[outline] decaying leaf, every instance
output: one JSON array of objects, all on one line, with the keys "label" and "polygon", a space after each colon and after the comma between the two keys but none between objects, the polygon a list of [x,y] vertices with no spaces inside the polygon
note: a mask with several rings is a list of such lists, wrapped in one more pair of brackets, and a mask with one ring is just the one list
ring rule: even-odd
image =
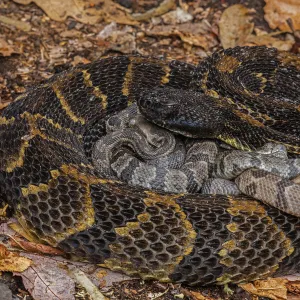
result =
[{"label": "decaying leaf", "polygon": [[[82,0],[63,0],[65,1],[57,0],[13,0],[17,3],[26,5],[32,2],[36,3],[40,8],[44,10],[47,15],[52,19],[56,21],[64,21],[68,17],[72,17],[78,21],[87,24],[95,24],[100,21],[104,20],[108,22],[114,21],[121,24],[136,24],[138,23],[129,16],[120,5],[111,0],[94,0],[93,5],[89,5],[88,1]],[[96,9],[95,7],[97,3],[102,9]]]},{"label": "decaying leaf", "polygon": [[227,48],[234,47],[238,45],[243,45],[247,39],[250,34],[252,33],[254,26],[252,22],[252,17],[248,15],[250,13],[249,9],[244,6],[240,4],[236,4],[228,7],[223,13],[220,20],[219,26],[220,34],[220,38],[222,45],[225,49]]},{"label": "decaying leaf", "polygon": [[184,23],[192,20],[193,18],[193,16],[187,12],[180,8],[175,9],[177,10],[173,10],[163,15],[162,17],[164,24],[168,24],[172,25]]},{"label": "decaying leaf", "polygon": [[[274,33],[269,34],[265,32],[258,34],[258,30],[256,30],[257,34],[253,34],[254,27],[254,23],[252,23],[252,17],[249,15],[251,11],[241,4],[239,4],[228,7],[222,14],[219,26],[220,32],[220,38],[222,45],[225,49],[228,48],[238,46],[263,46],[274,47],[282,51],[290,51],[295,41],[286,39],[280,39],[276,37]],[[279,32],[275,34],[279,34],[283,32]]]},{"label": "decaying leaf", "polygon": [[9,56],[14,53],[17,53],[12,46],[8,44],[5,40],[0,38],[0,56]]},{"label": "decaying leaf", "polygon": [[295,280],[297,281],[289,281],[286,285],[287,288],[289,292],[293,294],[298,296],[300,299],[300,280]]},{"label": "decaying leaf", "polygon": [[289,18],[292,22],[294,30],[300,30],[300,4],[299,0],[265,0],[266,4],[264,8],[265,15],[264,17],[267,22],[272,29],[278,28],[283,31],[287,31],[292,32],[292,30],[287,22]]},{"label": "decaying leaf", "polygon": [[123,53],[131,53],[136,50],[136,43],[134,35],[132,34],[133,30],[131,26],[126,26],[120,30],[117,25],[116,22],[111,22],[110,24],[106,25],[102,31],[97,35],[97,38],[99,38],[111,44],[110,48],[119,51]]},{"label": "decaying leaf", "polygon": [[40,253],[52,255],[62,255],[65,253],[64,252],[58,249],[47,245],[41,244],[39,244],[32,242],[27,241],[22,238],[18,237],[13,237],[15,238],[11,239],[11,246],[16,247],[18,247],[28,252],[35,253]]},{"label": "decaying leaf", "polygon": [[252,294],[261,297],[267,297],[273,300],[283,300],[287,299],[287,289],[285,285],[288,281],[288,280],[281,278],[271,278],[267,280],[259,280],[252,282],[254,283],[241,284],[240,287]]},{"label": "decaying leaf", "polygon": [[7,249],[5,246],[0,244],[0,271],[18,272],[22,272],[28,268],[31,264],[32,263],[30,259],[21,256],[17,253],[9,251]]},{"label": "decaying leaf", "polygon": [[148,20],[153,17],[161,15],[166,13],[170,10],[175,7],[176,3],[175,2],[177,1],[173,0],[164,0],[159,6],[149,10],[149,11],[146,12],[141,14],[133,14],[132,16],[135,20],[142,21]]},{"label": "decaying leaf", "polygon": [[57,265],[54,260],[50,260],[46,257],[36,256],[31,255],[31,259],[34,261],[34,265],[29,268],[21,273],[15,273],[22,277],[24,286],[28,291],[34,299],[39,300],[47,299],[52,300],[64,299],[65,300],[74,300],[75,288],[75,284],[73,280],[68,276],[67,271]]},{"label": "decaying leaf", "polygon": [[281,40],[277,38],[276,38],[271,34],[262,35],[258,36],[251,34],[251,36],[250,34],[245,42],[245,45],[253,45],[262,46],[262,45],[270,47],[274,47],[281,51],[287,51],[291,50],[294,43],[294,41],[292,40]]},{"label": "decaying leaf", "polygon": [[22,21],[7,17],[2,15],[1,17],[0,15],[0,23],[2,23],[13,26],[20,30],[26,31],[30,31],[31,29],[31,25],[29,23]]},{"label": "decaying leaf", "polygon": [[206,296],[203,295],[199,292],[194,291],[182,288],[181,287],[181,291],[185,294],[184,295],[189,297],[189,299],[194,300],[213,300],[213,298]]},{"label": "decaying leaf", "polygon": [[207,50],[217,45],[218,42],[215,36],[211,31],[211,29],[207,23],[208,22],[202,22],[198,23],[186,23],[175,26],[171,25],[160,26],[156,26],[152,29],[145,33],[149,35],[164,36],[170,36],[175,35],[179,37],[183,41],[188,44],[192,45],[199,46]]},{"label": "decaying leaf", "polygon": [[90,299],[106,299],[99,291],[98,287],[104,287],[103,282],[108,286],[115,282],[129,279],[129,277],[119,273],[115,273],[111,271],[102,269],[95,265],[86,263],[76,262],[69,261],[60,257],[45,257],[35,254],[24,253],[23,255],[29,258],[33,261],[33,265],[22,273],[15,272],[15,275],[21,276],[25,287],[35,300],[43,299],[56,300],[75,300],[76,287],[79,285],[84,288]]}]

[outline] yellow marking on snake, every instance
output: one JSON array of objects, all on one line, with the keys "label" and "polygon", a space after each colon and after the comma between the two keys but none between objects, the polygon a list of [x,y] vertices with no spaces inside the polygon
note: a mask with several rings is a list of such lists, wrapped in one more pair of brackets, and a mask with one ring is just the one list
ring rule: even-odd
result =
[{"label": "yellow marking on snake", "polygon": [[[122,89],[122,93],[123,95],[128,97],[129,95],[130,86],[132,82],[133,70],[133,63],[131,59],[127,67],[127,71],[125,75],[123,84]],[[129,99],[129,106],[132,103]]]},{"label": "yellow marking on snake", "polygon": [[20,167],[23,165],[24,161],[25,152],[29,145],[29,141],[28,140],[24,140],[20,146],[19,151],[17,155],[10,155],[10,156],[7,161],[6,166],[4,166],[5,170],[7,173],[11,173],[15,168]]},{"label": "yellow marking on snake", "polygon": [[0,125],[10,125],[14,123],[15,122],[15,118],[13,117],[9,119],[8,119],[4,117],[0,117]]},{"label": "yellow marking on snake", "polygon": [[[133,264],[129,256],[125,259],[120,260],[118,257],[112,257],[106,260],[105,261],[105,266],[113,270],[121,270],[130,275],[138,275],[145,279],[157,279],[164,282],[169,282],[170,280],[169,275],[173,273],[176,267],[184,257],[192,252],[195,239],[197,235],[191,223],[187,219],[185,214],[176,202],[177,199],[183,196],[183,194],[177,195],[162,195],[149,191],[145,191],[147,197],[143,199],[147,207],[159,207],[160,204],[169,209],[171,208],[175,212],[176,216],[180,221],[180,225],[185,231],[184,245],[182,245],[181,253],[179,253],[170,260],[166,262],[160,262],[159,267],[155,269],[148,268],[148,271],[143,268],[140,269]],[[137,222],[127,222],[126,226],[115,228],[116,233],[120,236],[131,238],[131,230],[141,230],[140,224],[150,221],[151,216],[147,213],[142,213],[137,216]],[[118,243],[114,243],[109,246],[113,254],[123,253],[122,249],[122,245]]]},{"label": "yellow marking on snake", "polygon": [[[294,251],[290,239],[286,237],[283,231],[279,229],[277,225],[273,223],[272,219],[268,215],[263,205],[262,205],[257,201],[243,200],[235,199],[230,196],[227,196],[231,206],[227,210],[228,213],[233,216],[248,216],[255,215],[260,217],[265,226],[268,226],[268,232],[275,234],[277,239],[281,242],[282,247],[285,251],[279,259],[280,262]],[[230,252],[238,248],[241,243],[247,242],[247,238],[239,227],[234,221],[226,226],[229,231],[232,232],[232,239],[229,240],[222,244],[222,248],[218,253],[221,258],[220,263],[228,267],[234,266],[235,260],[231,255],[230,257]],[[280,267],[276,264],[268,269],[265,273],[255,275],[251,280],[262,279],[269,277]],[[225,272],[221,277],[217,278],[218,284],[225,284],[231,282],[232,275]],[[237,281],[235,279],[235,283],[241,283],[249,281],[249,274],[245,271],[242,268],[240,272],[243,276]]]},{"label": "yellow marking on snake", "polygon": [[193,248],[193,243],[197,235],[196,231],[193,229],[193,225],[188,221],[185,214],[181,209],[180,205],[176,203],[177,202],[175,201],[185,195],[184,194],[168,195],[161,195],[151,191],[147,191],[148,198],[145,198],[144,201],[147,206],[152,206],[160,202],[174,207],[175,211],[179,216],[182,222],[183,227],[187,232],[187,237],[189,240],[187,247],[185,248],[184,255],[188,255],[192,252]]},{"label": "yellow marking on snake", "polygon": [[242,111],[237,110],[233,110],[234,113],[243,120],[247,122],[253,126],[260,127],[264,127],[264,124],[260,122],[250,115],[240,112]]},{"label": "yellow marking on snake", "polygon": [[[95,218],[95,214],[93,204],[91,197],[90,184],[91,178],[87,175],[82,174],[72,166],[63,165],[60,170],[53,170],[50,172],[52,177],[47,184],[43,184],[35,185],[30,184],[28,187],[20,189],[24,198],[27,198],[31,195],[36,195],[38,198],[40,192],[49,193],[49,189],[57,187],[57,177],[66,177],[70,180],[76,178],[81,185],[82,196],[80,200],[82,204],[82,210],[75,215],[73,212],[73,218],[76,218],[74,225],[71,226],[67,225],[59,232],[58,230],[54,235],[50,236],[38,235],[32,227],[28,224],[26,219],[20,213],[18,216],[18,220],[25,230],[37,237],[40,240],[48,243],[53,246],[55,246],[61,241],[65,239],[74,233],[82,231],[88,228],[94,224]],[[62,170],[73,171],[70,173],[66,173]],[[18,210],[21,210],[21,204],[20,204]],[[33,202],[30,206],[34,206]]]},{"label": "yellow marking on snake", "polygon": [[225,72],[229,73],[233,73],[241,64],[241,62],[237,59],[236,58],[231,56],[225,55],[216,63],[216,67],[218,71],[225,73]]},{"label": "yellow marking on snake", "polygon": [[209,71],[206,71],[203,76],[201,80],[201,88],[205,93],[207,90],[207,86],[206,84],[208,79]]},{"label": "yellow marking on snake", "polygon": [[53,84],[52,88],[60,102],[67,115],[75,122],[80,122],[83,126],[85,123],[85,122],[84,118],[80,117],[79,116],[78,118],[72,110],[67,101],[64,97],[61,90],[60,89],[60,85],[58,84]]},{"label": "yellow marking on snake", "polygon": [[[292,153],[299,154],[300,154],[300,146],[287,144],[287,143],[280,142],[280,144],[284,145],[287,149],[287,151]],[[278,140],[270,139],[272,138],[267,138],[265,139],[269,142],[279,143],[279,141]]]},{"label": "yellow marking on snake", "polygon": [[[60,124],[52,122],[54,121],[39,114],[33,115],[27,112],[20,114],[21,118],[27,121],[29,126],[29,130],[20,138],[21,142],[18,153],[10,155],[4,168],[6,172],[11,173],[14,169],[18,167],[22,167],[24,163],[25,151],[29,147],[29,143],[34,137],[39,136],[43,139],[48,141],[53,142],[66,148],[74,150],[72,146],[62,141],[53,138],[47,135],[46,131],[41,129],[38,123],[39,120],[44,120],[48,122],[52,126],[57,129],[62,130],[70,134],[74,134],[72,130],[68,128],[63,128]],[[13,124],[14,120],[13,118],[5,121],[5,123],[10,125]],[[79,140],[82,138],[81,135],[76,135]]]},{"label": "yellow marking on snake", "polygon": [[163,75],[161,79],[161,84],[167,84],[169,81],[170,74],[171,70],[169,66],[165,66],[163,69],[163,70],[165,73],[164,77]]},{"label": "yellow marking on snake", "polygon": [[82,70],[83,77],[85,85],[93,89],[92,92],[96,97],[101,99],[102,101],[101,100],[102,109],[105,110],[107,106],[107,95],[106,95],[102,92],[98,86],[94,86],[90,78],[91,76],[91,74],[86,70]]}]

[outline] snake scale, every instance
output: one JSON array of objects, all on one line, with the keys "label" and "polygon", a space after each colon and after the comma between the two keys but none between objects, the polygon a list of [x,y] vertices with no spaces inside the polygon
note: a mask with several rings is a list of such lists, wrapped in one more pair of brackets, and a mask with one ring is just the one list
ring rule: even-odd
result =
[{"label": "snake scale", "polygon": [[[191,285],[241,283],[267,277],[293,273],[300,270],[300,218],[286,213],[246,196],[230,196],[156,192],[128,185],[118,181],[99,177],[92,164],[91,155],[96,141],[105,134],[105,120],[136,102],[147,118],[160,122],[161,111],[168,113],[168,108],[174,108],[180,95],[193,95],[185,98],[194,100],[188,106],[184,104],[177,113],[177,120],[163,116],[164,126],[174,131],[196,136],[201,132],[203,137],[215,137],[239,149],[255,149],[268,142],[278,142],[285,145],[291,156],[297,156],[300,152],[299,100],[300,60],[297,56],[262,47],[224,49],[195,66],[181,62],[133,56],[108,57],[54,76],[46,82],[27,91],[1,112],[0,119],[0,197],[12,207],[19,222],[33,240],[61,248],[67,253],[130,275],[138,275],[145,279],[179,282]],[[204,112],[201,117],[193,111],[200,108]],[[152,115],[153,101],[159,113]]]}]

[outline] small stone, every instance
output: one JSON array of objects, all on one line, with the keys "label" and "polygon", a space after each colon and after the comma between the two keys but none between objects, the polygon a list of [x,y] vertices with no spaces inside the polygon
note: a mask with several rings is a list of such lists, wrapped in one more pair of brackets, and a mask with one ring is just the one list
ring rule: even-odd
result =
[{"label": "small stone", "polygon": [[12,293],[8,286],[4,283],[0,282],[0,300],[11,300],[12,298]]}]

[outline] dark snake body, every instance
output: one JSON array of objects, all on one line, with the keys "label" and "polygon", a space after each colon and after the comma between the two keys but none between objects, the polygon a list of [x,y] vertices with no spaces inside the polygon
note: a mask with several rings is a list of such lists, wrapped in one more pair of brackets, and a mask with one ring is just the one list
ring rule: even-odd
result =
[{"label": "dark snake body", "polygon": [[[16,211],[16,216],[23,227],[35,240],[57,246],[66,252],[132,275],[138,275],[146,279],[181,282],[191,285],[216,283],[220,284],[245,282],[260,278],[291,273],[300,270],[300,219],[247,197],[161,193],[130,186],[120,182],[99,177],[91,163],[91,152],[96,141],[105,134],[105,119],[135,102],[140,102],[145,95],[158,87],[175,88],[183,92],[196,89],[194,81],[200,84],[201,64],[197,68],[191,65],[175,61],[169,63],[156,59],[120,56],[102,59],[91,64],[54,76],[44,84],[37,86],[19,97],[2,112],[0,118],[0,196]],[[298,75],[299,59],[291,55],[277,53],[274,49],[258,48],[242,48],[247,55],[241,55],[241,48],[219,53],[222,59],[230,63],[220,68],[223,73],[244,71],[243,64],[258,59],[257,52],[271,57],[272,65],[261,65],[262,72],[276,71],[281,64],[291,65],[292,70],[287,73],[292,79]],[[263,145],[265,141],[260,141],[258,135],[246,135],[243,130],[246,123],[257,132],[254,122],[242,112],[237,114],[243,125],[238,132],[236,125],[233,134],[237,148],[248,146],[254,148]],[[289,139],[287,133],[281,142],[288,144],[288,151],[298,154],[298,138]],[[288,126],[295,136],[299,135],[297,123],[289,117]],[[293,107],[296,115],[296,99],[291,98],[286,107]],[[207,67],[207,78],[216,71],[214,65]],[[199,94],[201,101],[211,101],[211,97]],[[212,112],[220,106],[216,101],[207,113]],[[209,87],[214,82],[201,79]],[[280,130],[280,124],[276,121],[274,125]],[[262,73],[266,80],[273,79]],[[266,135],[272,137],[273,129]],[[288,97],[291,89],[283,94]],[[278,135],[274,134],[274,139],[278,139]],[[269,115],[267,110],[263,116]]]}]

